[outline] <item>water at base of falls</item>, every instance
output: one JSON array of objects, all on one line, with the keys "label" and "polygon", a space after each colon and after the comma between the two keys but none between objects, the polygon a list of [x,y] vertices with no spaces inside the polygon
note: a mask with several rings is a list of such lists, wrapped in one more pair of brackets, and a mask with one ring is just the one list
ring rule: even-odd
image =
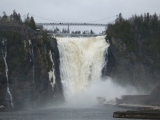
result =
[{"label": "water at base of falls", "polygon": [[101,81],[101,71],[103,67],[105,64],[105,55],[106,55],[109,44],[105,41],[105,36],[97,36],[99,37],[73,38],[57,38],[58,47],[60,55],[60,68],[61,80],[63,88],[63,90],[66,101],[69,101],[74,98],[72,97],[79,94],[84,94],[92,85],[98,81]]},{"label": "water at base of falls", "polygon": [[[101,107],[85,108],[81,109],[61,108],[52,108],[34,109],[18,109],[17,111],[5,112],[1,112],[1,117],[0,115],[1,120],[36,120],[118,120],[112,117],[114,112],[117,111],[121,111],[125,109],[108,106],[106,107]],[[120,120],[127,120],[122,118],[121,118]]]}]

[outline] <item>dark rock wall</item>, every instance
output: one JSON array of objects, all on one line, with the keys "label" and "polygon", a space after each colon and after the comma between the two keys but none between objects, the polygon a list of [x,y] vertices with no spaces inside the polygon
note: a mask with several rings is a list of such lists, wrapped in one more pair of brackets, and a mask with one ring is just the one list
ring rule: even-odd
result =
[{"label": "dark rock wall", "polygon": [[57,44],[57,40],[54,38],[53,37],[50,41],[51,49],[52,47],[51,51],[54,64],[54,66],[55,72],[54,70],[55,74],[55,79],[56,83],[55,88],[55,93],[56,101],[62,102],[64,100],[63,91],[62,84],[61,84],[60,69],[60,62],[59,58],[60,60],[59,56],[59,52]]},{"label": "dark rock wall", "polygon": [[[8,51],[7,58],[7,62],[9,71],[8,72],[10,89],[13,99],[13,103],[15,107],[30,107],[43,106],[52,104],[55,99],[58,101],[63,101],[62,86],[61,87],[59,68],[59,54],[58,52],[56,40],[52,40],[52,43],[54,43],[54,45],[50,46],[49,37],[47,42],[41,37],[41,33],[36,34],[32,31],[29,32],[24,35],[19,31],[14,31],[13,36],[9,37],[8,36],[10,35],[6,34],[1,34],[0,37],[1,37],[0,41],[0,45],[3,37],[7,39],[8,46],[7,53]],[[0,56],[0,104],[4,105],[5,107],[9,107],[10,105],[10,100],[6,100],[7,91],[6,84],[7,86],[5,71],[5,67],[3,59],[1,53]],[[53,90],[51,85],[50,84],[48,71],[51,69],[51,60],[49,59],[49,55],[48,50],[52,51],[54,58],[53,56],[55,67],[56,85],[55,90]],[[31,45],[30,43],[28,40],[31,40]],[[10,32],[6,30],[5,32]],[[15,37],[17,38],[12,38]]]},{"label": "dark rock wall", "polygon": [[[159,84],[160,76],[158,75],[159,71],[159,70],[154,68],[154,64],[150,64],[144,63],[142,59],[145,56],[134,54],[136,53],[131,52],[127,52],[127,48],[126,44],[119,39],[115,39],[113,38],[109,40],[110,44],[110,46],[108,50],[108,62],[106,67],[104,67],[103,72],[104,70],[103,75],[109,76],[113,78],[113,80],[124,86],[128,84],[131,85],[135,86],[140,89],[142,88],[143,89],[150,91],[155,87],[155,85]],[[146,59],[145,57],[144,59]]]}]

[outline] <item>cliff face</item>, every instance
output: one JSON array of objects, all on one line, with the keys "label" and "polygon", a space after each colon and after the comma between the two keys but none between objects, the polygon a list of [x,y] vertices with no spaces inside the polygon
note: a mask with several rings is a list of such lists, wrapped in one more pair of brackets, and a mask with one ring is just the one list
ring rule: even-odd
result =
[{"label": "cliff face", "polygon": [[114,78],[117,81],[122,84],[129,84],[149,90],[156,85],[159,84],[160,76],[159,74],[160,70],[160,63],[159,65],[160,57],[160,20],[159,20],[157,15],[156,14],[152,15],[149,15],[149,13],[139,16],[135,15],[133,16],[129,19],[128,20],[121,17],[116,19],[114,24],[108,24],[108,27],[106,31],[107,36],[107,40],[111,41],[110,42],[109,53],[108,59],[109,57],[108,65],[107,65],[105,74],[107,74]]},{"label": "cliff face", "polygon": [[[141,88],[145,89],[149,91],[155,86],[159,83],[160,76],[158,74],[160,71],[160,69],[157,68],[156,69],[153,61],[149,56],[147,60],[146,58],[147,54],[137,54],[133,52],[128,52],[128,49],[126,44],[120,39],[111,38],[109,41],[110,41],[110,46],[108,50],[108,62],[106,67],[104,69],[102,73],[111,77],[117,82],[122,85],[126,85],[128,84],[138,87],[136,88]],[[151,62],[144,62],[145,60]]]},{"label": "cliff face", "polygon": [[[27,107],[42,106],[50,104],[54,101],[58,101],[63,100],[62,88],[61,86],[59,70],[59,55],[55,39],[52,39],[52,47],[50,44],[50,38],[47,37],[45,33],[41,32],[37,33],[31,30],[22,24],[18,24],[18,29],[15,29],[15,26],[9,29],[1,25],[0,44],[0,50],[3,50],[6,45],[6,53],[7,51],[6,61],[8,68],[8,84],[7,83],[7,79],[5,70],[6,70],[4,61],[3,54],[0,54],[0,103],[6,107],[10,107],[11,100],[9,95],[7,91],[7,85],[8,85],[11,93],[13,101],[12,101],[15,107]],[[58,69],[52,74],[56,76],[56,84],[53,88],[51,85],[53,81],[50,81],[48,72],[52,69]],[[54,67],[49,54],[49,51],[51,51],[54,62]],[[5,44],[3,44],[4,38],[5,40]]]}]

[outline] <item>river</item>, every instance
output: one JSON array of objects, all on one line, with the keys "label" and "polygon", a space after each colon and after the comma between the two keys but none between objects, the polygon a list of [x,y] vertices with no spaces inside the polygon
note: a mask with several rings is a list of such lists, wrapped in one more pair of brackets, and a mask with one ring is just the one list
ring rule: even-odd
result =
[{"label": "river", "polygon": [[[110,107],[101,107],[83,108],[51,108],[31,109],[24,109],[14,110],[10,110],[10,112],[0,112],[0,120],[112,120],[116,119],[112,117],[114,111],[117,111],[124,110],[124,109],[108,106]],[[118,120],[117,117],[116,120]]]}]

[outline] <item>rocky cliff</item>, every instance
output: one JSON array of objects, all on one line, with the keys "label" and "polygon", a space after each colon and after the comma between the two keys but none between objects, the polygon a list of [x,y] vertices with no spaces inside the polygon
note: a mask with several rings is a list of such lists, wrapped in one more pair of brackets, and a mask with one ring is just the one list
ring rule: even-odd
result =
[{"label": "rocky cliff", "polygon": [[150,64],[144,63],[142,59],[146,59],[141,56],[143,58],[141,58],[136,54],[133,52],[127,53],[127,47],[125,43],[120,39],[116,39],[112,38],[111,40],[110,38],[110,46],[108,50],[108,62],[106,67],[104,67],[103,74],[105,76],[109,76],[113,78],[113,80],[117,82],[122,85],[130,85],[138,87],[136,88],[141,88],[150,91],[158,84],[159,84],[160,77],[158,73],[160,72],[160,69],[154,67],[154,63],[152,64]]},{"label": "rocky cliff", "polygon": [[123,85],[129,84],[137,87],[138,88],[142,88],[146,90],[151,91],[155,86],[159,84],[160,77],[159,72],[160,72],[160,68],[159,59],[160,61],[159,42],[160,36],[159,34],[160,30],[159,23],[160,23],[156,15],[155,13],[155,15],[148,17],[148,18],[144,16],[134,16],[128,20],[120,20],[122,21],[117,20],[114,24],[109,24],[106,32],[107,34],[106,40],[109,40],[110,44],[110,46],[108,52],[108,62],[107,66],[103,69],[103,74],[106,75],[110,76],[117,82]]},{"label": "rocky cliff", "polygon": [[[4,105],[9,107],[11,104],[11,100],[9,95],[7,91],[9,85],[10,92],[12,96],[13,103],[15,107],[27,107],[42,106],[46,105],[51,104],[55,101],[59,101],[63,100],[62,88],[60,80],[59,67],[59,55],[55,39],[50,39],[44,31],[38,32],[32,30],[26,26],[22,23],[14,23],[8,22],[10,23],[1,24],[0,29],[0,67],[0,104]],[[6,69],[2,52],[4,49],[4,45],[6,48],[6,61],[8,68],[8,82],[7,84]],[[52,73],[55,78],[55,82],[49,79],[49,71],[54,70],[52,69],[56,69],[56,71]],[[48,53],[51,51],[52,56]],[[52,45],[51,46],[50,41],[52,41]],[[53,59],[54,61],[50,60]]]}]

